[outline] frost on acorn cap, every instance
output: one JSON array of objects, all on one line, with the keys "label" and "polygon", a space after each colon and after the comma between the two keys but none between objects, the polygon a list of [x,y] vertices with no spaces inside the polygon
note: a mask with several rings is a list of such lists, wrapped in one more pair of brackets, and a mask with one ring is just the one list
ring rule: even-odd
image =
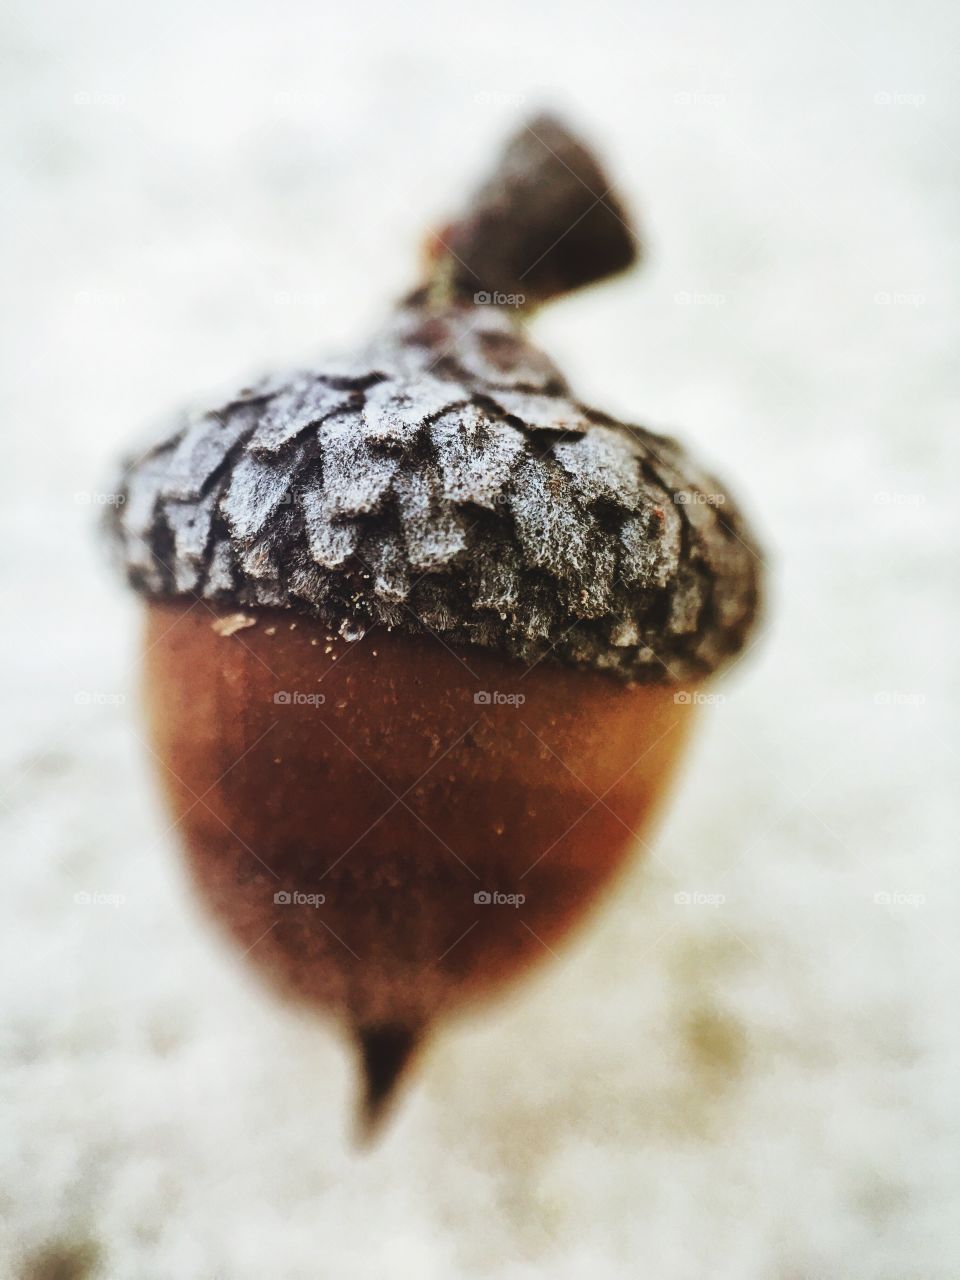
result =
[{"label": "frost on acorn cap", "polygon": [[671,439],[619,422],[577,401],[559,371],[525,336],[524,309],[628,267],[638,257],[638,243],[594,158],[560,123],[541,117],[520,132],[464,217],[433,238],[427,282],[401,304],[369,346],[354,357],[267,378],[215,407],[184,418],[163,441],[128,467],[111,517],[131,585],[154,599],[193,597],[213,602],[289,608],[356,639],[375,626],[490,648],[529,663],[542,658],[614,673],[628,680],[681,681],[711,672],[742,648],[756,611],[758,558],[749,533],[729,496]]}]

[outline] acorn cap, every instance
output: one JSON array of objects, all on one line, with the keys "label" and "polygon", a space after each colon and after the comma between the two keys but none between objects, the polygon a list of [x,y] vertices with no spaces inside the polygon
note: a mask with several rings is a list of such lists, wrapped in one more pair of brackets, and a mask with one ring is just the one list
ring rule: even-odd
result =
[{"label": "acorn cap", "polygon": [[520,133],[464,218],[435,238],[428,283],[404,301],[371,344],[356,357],[267,378],[215,407],[184,418],[161,443],[127,467],[111,520],[131,585],[151,598],[193,597],[242,606],[284,607],[317,618],[350,640],[377,626],[493,649],[530,664],[542,658],[612,672],[628,680],[685,681],[711,672],[742,647],[756,612],[759,560],[750,535],[728,494],[671,439],[615,420],[578,402],[552,362],[526,339],[524,312],[559,293],[608,275],[635,261],[638,243],[600,170],[585,146],[555,121],[538,119]]}]

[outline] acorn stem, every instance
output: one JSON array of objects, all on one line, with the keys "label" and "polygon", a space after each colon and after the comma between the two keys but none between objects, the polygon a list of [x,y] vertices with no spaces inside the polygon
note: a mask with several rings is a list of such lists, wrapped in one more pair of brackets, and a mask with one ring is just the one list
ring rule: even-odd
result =
[{"label": "acorn stem", "polygon": [[483,296],[480,300],[524,307],[536,306],[550,298],[616,274],[637,262],[641,251],[635,231],[594,154],[564,124],[544,114],[529,121],[508,144],[494,172],[468,204],[466,213],[435,238],[436,272],[448,273],[457,293]]}]

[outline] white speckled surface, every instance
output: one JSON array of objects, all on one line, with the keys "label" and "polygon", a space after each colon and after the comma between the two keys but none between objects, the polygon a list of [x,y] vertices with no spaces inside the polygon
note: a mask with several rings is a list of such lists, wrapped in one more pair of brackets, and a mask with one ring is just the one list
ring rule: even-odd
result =
[{"label": "white speckled surface", "polygon": [[[449,6],[164,5],[37,6],[14,0],[0,22],[7,59],[0,143],[6,292],[2,343],[4,683],[2,759],[0,1270],[4,1276],[176,1280],[368,1276],[713,1280],[955,1280],[958,1109],[955,641],[957,406],[957,13],[945,5],[673,6],[487,5],[470,19]],[[586,399],[685,436],[737,482],[767,539],[775,583],[763,639],[719,689],[656,850],[573,948],[504,1006],[438,1040],[396,1124],[373,1154],[357,1158],[347,1146],[348,1058],[331,1034],[274,1005],[208,931],[189,900],[150,778],[135,707],[136,606],[105,567],[92,518],[112,460],[151,416],[208,387],[366,335],[387,301],[410,282],[420,231],[447,211],[524,109],[559,105],[596,139],[647,228],[652,256],[645,272],[545,312],[536,332]],[[83,893],[125,896],[121,905],[74,902]],[[720,906],[674,901],[682,893],[724,896]]]}]

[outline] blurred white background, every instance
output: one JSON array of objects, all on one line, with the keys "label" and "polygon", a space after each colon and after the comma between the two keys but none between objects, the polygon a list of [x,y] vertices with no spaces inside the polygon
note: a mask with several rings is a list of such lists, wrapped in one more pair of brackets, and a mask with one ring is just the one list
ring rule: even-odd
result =
[{"label": "blurred white background", "polygon": [[[946,4],[544,4],[192,4],[7,2],[2,31],[3,457],[2,997],[0,1273],[29,1280],[372,1277],[650,1277],[654,1280],[957,1280],[958,980],[956,651],[958,251],[957,7]],[[359,1158],[348,1146],[349,1058],[331,1032],[275,1005],[213,935],[191,901],[151,782],[136,706],[137,605],[110,571],[95,526],[115,458],[174,405],[224,382],[361,338],[412,280],[422,231],[451,211],[525,113],[553,105],[596,142],[647,233],[650,257],[644,271],[548,309],[535,331],[585,398],[627,418],[678,433],[735,483],[767,544],[773,586],[760,642],[718,690],[656,849],[576,944],[508,1002],[440,1037],[382,1146]],[[722,896],[720,906],[677,903],[682,893]],[[74,901],[81,893],[123,896],[121,906]]]}]

